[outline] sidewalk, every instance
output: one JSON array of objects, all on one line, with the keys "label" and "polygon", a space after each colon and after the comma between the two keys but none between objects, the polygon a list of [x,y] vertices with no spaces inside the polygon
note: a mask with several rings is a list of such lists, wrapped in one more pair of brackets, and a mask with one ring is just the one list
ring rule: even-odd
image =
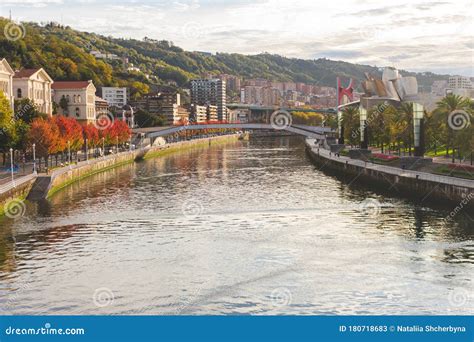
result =
[{"label": "sidewalk", "polygon": [[313,152],[322,156],[325,158],[344,164],[345,163],[368,169],[376,170],[382,172],[403,177],[414,178],[444,184],[459,186],[474,189],[474,181],[468,179],[439,175],[420,171],[406,170],[395,167],[382,165],[364,161],[343,156],[337,156],[329,151],[321,147],[319,148],[314,145],[314,141],[310,141],[313,139],[308,139],[307,142]]}]

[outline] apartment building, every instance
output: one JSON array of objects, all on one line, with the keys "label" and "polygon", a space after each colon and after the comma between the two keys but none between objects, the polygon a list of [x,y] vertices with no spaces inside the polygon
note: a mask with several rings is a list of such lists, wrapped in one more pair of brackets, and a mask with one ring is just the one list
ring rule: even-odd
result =
[{"label": "apartment building", "polygon": [[189,120],[189,111],[181,106],[180,94],[175,92],[160,92],[162,93],[149,94],[138,100],[132,102],[133,106],[146,111],[154,115],[160,115],[166,118],[167,125],[172,125],[184,120],[185,121]]},{"label": "apartment building", "polygon": [[127,88],[123,87],[103,87],[101,88],[102,94],[102,98],[107,101],[110,107],[122,108],[123,107],[128,103],[128,93]]},{"label": "apartment building", "polygon": [[197,105],[207,105],[216,106],[217,110],[218,120],[227,120],[226,93],[226,83],[224,80],[216,79],[199,79],[191,81],[191,103]]},{"label": "apartment building", "polygon": [[102,98],[98,96],[95,96],[95,105],[96,117],[99,117],[103,115],[107,115],[109,112],[109,105],[107,101]]}]

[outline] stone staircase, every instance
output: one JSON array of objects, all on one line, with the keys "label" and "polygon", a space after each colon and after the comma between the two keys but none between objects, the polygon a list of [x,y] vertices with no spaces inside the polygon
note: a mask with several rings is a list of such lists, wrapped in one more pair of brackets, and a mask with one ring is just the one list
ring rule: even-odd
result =
[{"label": "stone staircase", "polygon": [[38,176],[29,193],[27,197],[27,200],[32,201],[39,201],[45,199],[46,199],[49,190],[51,185],[51,176],[43,175],[38,175]]}]

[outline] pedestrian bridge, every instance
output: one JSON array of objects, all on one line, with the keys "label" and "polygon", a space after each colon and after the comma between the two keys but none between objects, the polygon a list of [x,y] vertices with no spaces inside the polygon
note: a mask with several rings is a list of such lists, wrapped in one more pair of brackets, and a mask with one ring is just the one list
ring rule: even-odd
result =
[{"label": "pedestrian bridge", "polygon": [[257,123],[225,123],[221,124],[198,124],[178,126],[142,128],[133,129],[133,134],[143,134],[148,138],[153,139],[159,137],[170,135],[184,131],[189,130],[220,129],[258,130],[267,130],[284,131],[319,140],[324,139],[328,136],[332,136],[336,133],[330,128],[315,126],[298,125],[276,126],[271,124]]}]

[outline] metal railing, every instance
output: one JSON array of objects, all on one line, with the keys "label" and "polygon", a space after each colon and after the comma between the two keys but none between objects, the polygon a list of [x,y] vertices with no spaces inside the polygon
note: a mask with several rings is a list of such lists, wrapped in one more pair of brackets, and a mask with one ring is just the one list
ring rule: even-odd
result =
[{"label": "metal railing", "polygon": [[368,169],[379,171],[398,176],[410,178],[414,178],[443,184],[452,185],[470,188],[474,188],[474,181],[466,179],[462,179],[453,177],[432,174],[430,173],[412,170],[401,169],[394,167],[367,162],[343,156],[338,156],[323,148],[315,148],[313,143],[312,149],[326,158],[343,163],[347,162],[348,164]]},{"label": "metal railing", "polygon": [[6,184],[0,185],[0,194],[6,193],[7,192],[23,184],[24,183],[36,178],[38,174],[34,173],[31,173],[31,174],[14,179],[14,182],[10,181]]}]

